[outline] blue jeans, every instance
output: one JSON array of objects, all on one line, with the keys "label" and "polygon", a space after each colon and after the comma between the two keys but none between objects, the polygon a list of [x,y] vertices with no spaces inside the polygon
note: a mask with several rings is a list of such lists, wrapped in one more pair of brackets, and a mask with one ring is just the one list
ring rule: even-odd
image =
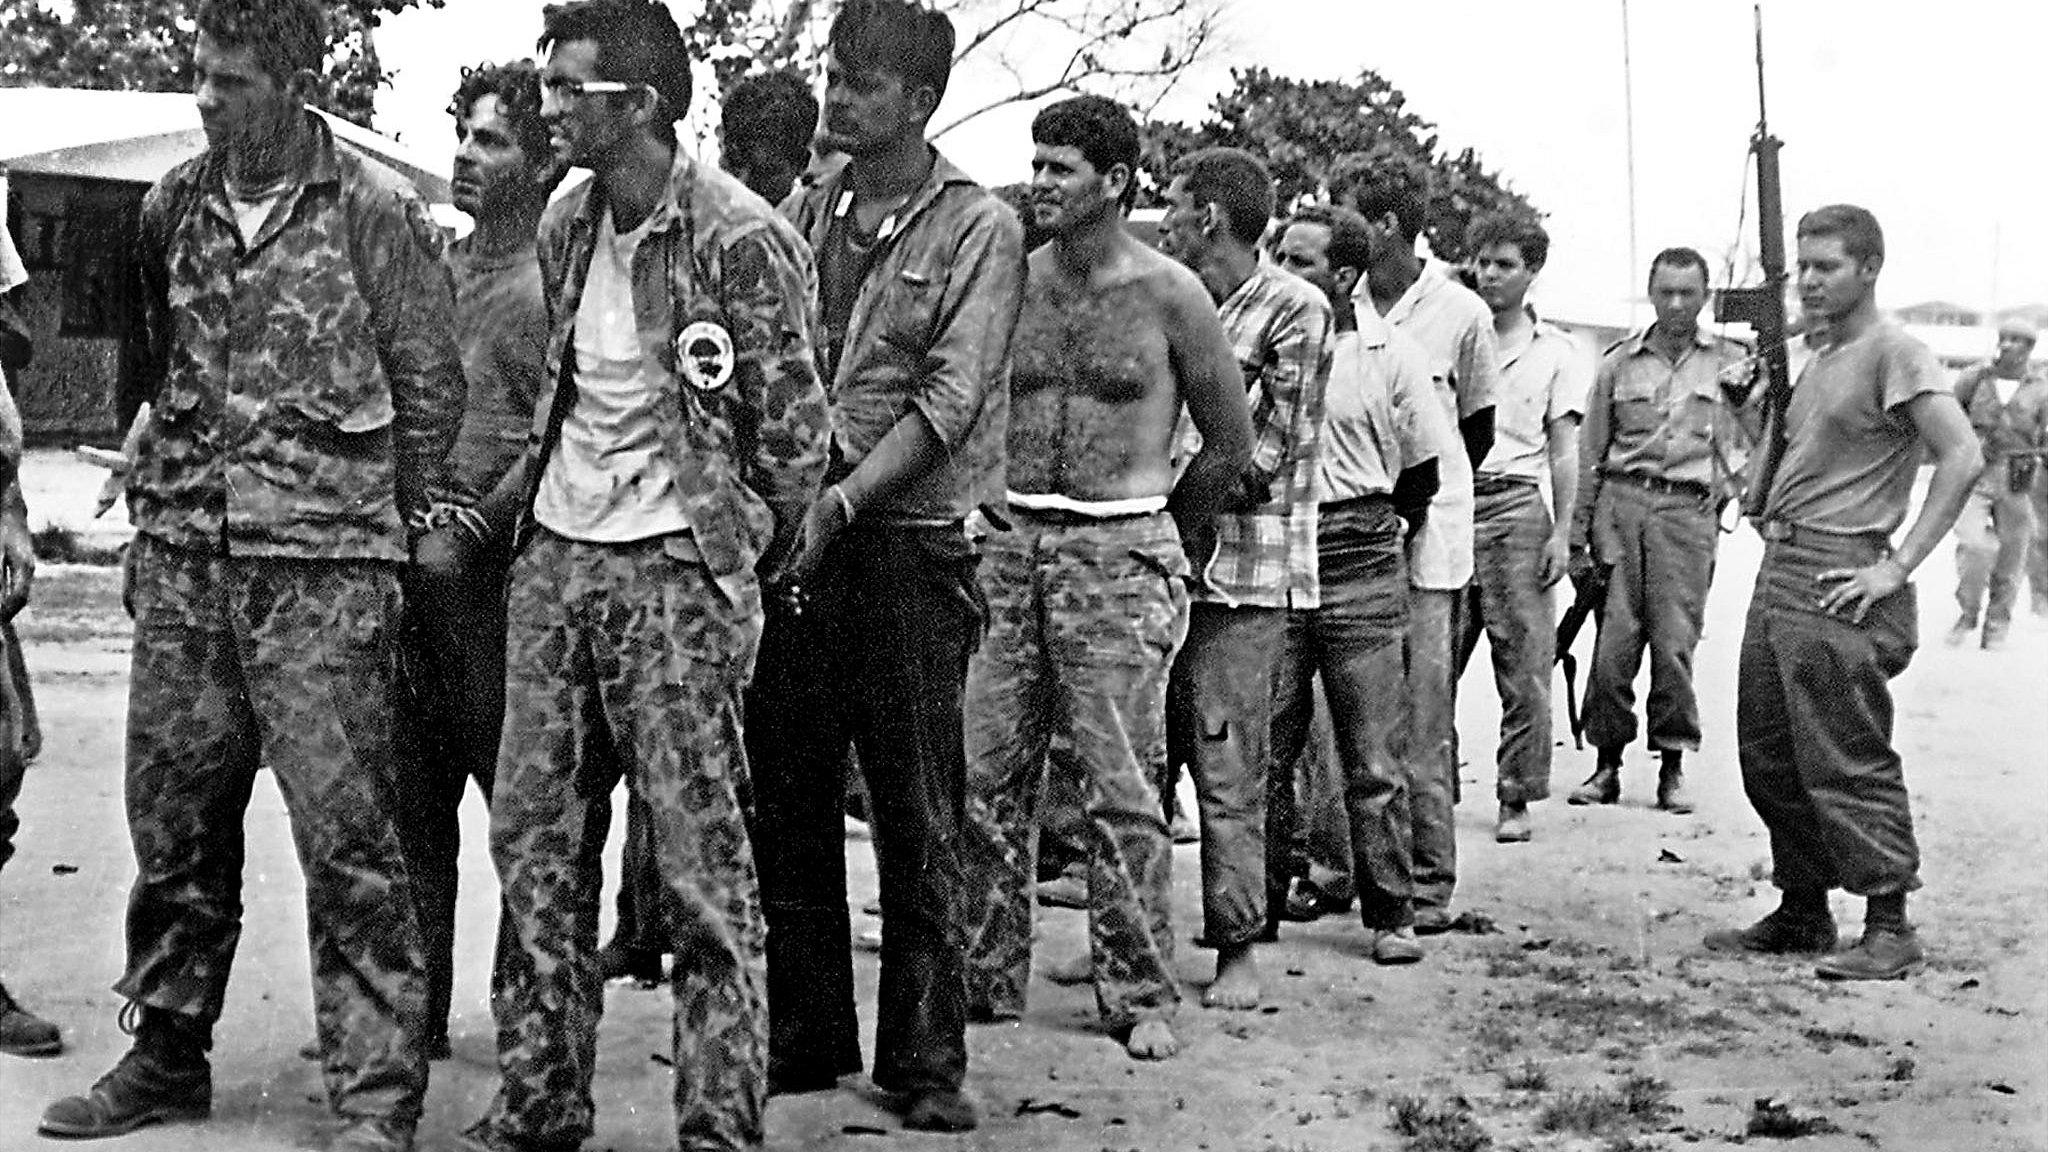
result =
[{"label": "blue jeans", "polygon": [[1505,483],[1479,489],[1475,515],[1475,578],[1460,595],[1460,610],[1456,615],[1454,677],[1461,679],[1483,632],[1488,639],[1494,676],[1502,706],[1496,793],[1502,804],[1533,802],[1548,797],[1553,748],[1551,695],[1555,621],[1553,589],[1541,583],[1540,568],[1553,523],[1536,484]]},{"label": "blue jeans", "polygon": [[1200,854],[1204,917],[1203,944],[1218,948],[1248,944],[1266,930],[1269,848],[1267,837],[1268,775],[1273,674],[1285,644],[1289,610],[1264,607],[1231,607],[1199,601],[1191,606],[1187,637],[1173,666],[1168,693],[1169,750],[1186,758],[1196,789],[1201,830]]},{"label": "blue jeans", "polygon": [[[1348,818],[1351,875],[1355,878],[1364,926],[1381,931],[1412,924],[1411,835],[1406,776],[1394,749],[1404,687],[1403,650],[1409,592],[1400,523],[1386,500],[1369,500],[1324,508],[1318,530],[1320,608],[1289,612],[1284,648],[1275,670],[1270,772],[1278,785],[1270,791],[1269,843],[1287,845],[1305,816],[1312,823],[1322,805],[1340,805]],[[1321,677],[1342,775],[1330,779],[1338,792],[1308,795],[1310,814],[1295,812],[1294,768],[1311,748],[1312,682]],[[1269,876],[1268,902],[1283,900],[1288,868]]]},{"label": "blue jeans", "polygon": [[959,853],[966,808],[962,697],[968,660],[980,639],[987,615],[971,546],[959,526],[924,528],[859,525],[836,539],[810,583],[802,613],[773,608],[747,703],[745,734],[754,776],[754,836],[769,934],[770,1069],[774,1079],[832,1076],[860,1068],[848,922],[842,805],[848,753],[855,753],[866,782],[882,909],[881,974],[873,1081],[885,1090],[910,1093],[960,1088],[966,1071],[965,932],[960,913],[963,879]]}]

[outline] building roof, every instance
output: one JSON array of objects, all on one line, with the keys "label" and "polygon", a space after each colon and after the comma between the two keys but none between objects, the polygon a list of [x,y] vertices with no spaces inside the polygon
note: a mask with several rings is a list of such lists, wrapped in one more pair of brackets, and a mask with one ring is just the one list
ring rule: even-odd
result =
[{"label": "building roof", "polygon": [[[174,166],[203,152],[206,141],[191,94],[52,88],[0,88],[0,121],[7,129],[0,141],[0,168],[10,173],[64,176],[143,184],[153,183]],[[330,114],[320,112],[340,143],[393,169],[412,182],[431,203],[445,203],[450,195],[447,176],[414,157],[400,143]]]}]

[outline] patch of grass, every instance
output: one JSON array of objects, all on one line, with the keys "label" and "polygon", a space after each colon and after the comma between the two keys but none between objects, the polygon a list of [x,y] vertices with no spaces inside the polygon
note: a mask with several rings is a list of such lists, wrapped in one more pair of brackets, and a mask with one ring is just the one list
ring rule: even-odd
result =
[{"label": "patch of grass", "polygon": [[[1721,1011],[1695,1012],[1676,996],[1649,996],[1633,992],[1618,993],[1596,986],[1553,986],[1537,990],[1525,998],[1504,1002],[1497,1011],[1501,1015],[1517,1013],[1533,1018],[1539,1039],[1568,1054],[1582,1053],[1620,1043],[1632,1045],[1682,1037],[1698,1037],[1703,1033],[1724,1033],[1736,1030],[1738,1023]],[[1520,1037],[1524,1044],[1529,1038],[1524,1028]]]},{"label": "patch of grass", "polygon": [[1894,1082],[1906,1082],[1914,1079],[1917,1069],[1917,1062],[1911,1056],[1901,1056],[1894,1059],[1889,1066],[1885,1074],[1885,1079]]},{"label": "patch of grass", "polygon": [[1440,1102],[1425,1097],[1403,1096],[1392,1099],[1391,1106],[1393,1129],[1406,1139],[1406,1152],[1484,1152],[1492,1147],[1492,1137],[1475,1121],[1470,1103],[1463,1096],[1454,1096]]},{"label": "patch of grass", "polygon": [[31,533],[31,540],[38,560],[44,562],[105,566],[118,565],[121,561],[121,549],[96,546],[88,543],[73,529],[66,526],[52,524]]},{"label": "patch of grass", "polygon": [[1808,1042],[1823,1052],[1829,1052],[1839,1045],[1861,1048],[1873,1047],[1876,1042],[1863,1034],[1847,1029],[1831,1029],[1816,1027],[1810,1027],[1803,1030],[1801,1034]]},{"label": "patch of grass", "polygon": [[1624,1080],[1618,1089],[1567,1090],[1549,1103],[1537,1119],[1537,1130],[1593,1136],[1628,1135],[1629,1131],[1662,1124],[1679,1110],[1669,1102],[1670,1085],[1652,1076],[1634,1075]]},{"label": "patch of grass", "polygon": [[1839,1133],[1841,1128],[1822,1115],[1800,1116],[1789,1107],[1769,1097],[1755,1099],[1745,1130],[1747,1136],[1780,1139],[1795,1139],[1815,1135]]},{"label": "patch of grass", "polygon": [[1503,1087],[1510,1091],[1546,1091],[1550,1086],[1549,1073],[1545,1067],[1531,1059],[1525,1061],[1520,1067],[1507,1073],[1503,1078]]}]

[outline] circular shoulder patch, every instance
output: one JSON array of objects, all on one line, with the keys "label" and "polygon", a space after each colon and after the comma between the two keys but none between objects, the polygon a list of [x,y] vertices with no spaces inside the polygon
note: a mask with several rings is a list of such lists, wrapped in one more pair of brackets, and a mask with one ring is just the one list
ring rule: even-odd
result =
[{"label": "circular shoulder patch", "polygon": [[736,356],[733,340],[725,328],[713,322],[700,320],[690,324],[681,331],[674,342],[678,367],[686,380],[698,390],[713,391],[722,387],[730,380],[734,370]]}]

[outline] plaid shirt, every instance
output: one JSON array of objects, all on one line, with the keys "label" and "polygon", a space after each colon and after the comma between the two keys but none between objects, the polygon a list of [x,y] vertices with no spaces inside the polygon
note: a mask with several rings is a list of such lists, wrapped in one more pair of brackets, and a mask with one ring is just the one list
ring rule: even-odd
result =
[{"label": "plaid shirt", "polygon": [[1318,445],[1331,360],[1332,315],[1322,292],[1304,280],[1264,261],[1219,307],[1220,321],[1234,348],[1248,389],[1254,435],[1253,453],[1247,468],[1247,488],[1267,494],[1255,508],[1218,513],[1217,551],[1194,593],[1196,599],[1233,606],[1308,608],[1317,607],[1316,556]]}]

